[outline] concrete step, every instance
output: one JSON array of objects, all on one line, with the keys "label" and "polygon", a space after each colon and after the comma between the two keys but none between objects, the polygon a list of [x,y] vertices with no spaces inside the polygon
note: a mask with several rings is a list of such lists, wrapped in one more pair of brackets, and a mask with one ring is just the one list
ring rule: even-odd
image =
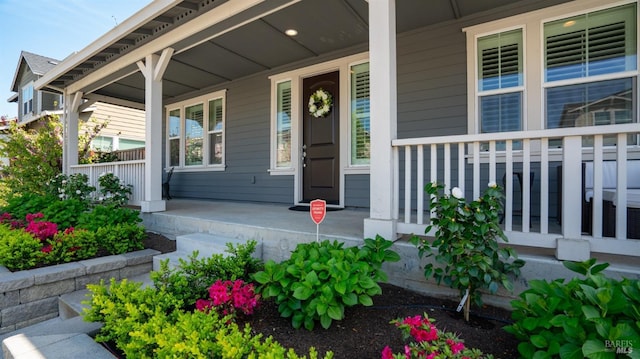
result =
[{"label": "concrete step", "polygon": [[111,353],[92,339],[102,326],[102,323],[85,322],[80,316],[69,319],[55,318],[6,334],[0,338],[2,342],[2,358],[8,359],[44,358],[51,359],[83,358],[102,359],[113,359],[114,357]]},{"label": "concrete step", "polygon": [[[59,309],[59,316],[63,319],[69,319],[77,316],[81,316],[83,309],[87,306],[81,302],[90,300],[90,293],[88,289],[80,290],[60,296],[58,303]],[[129,281],[138,282],[142,283],[144,287],[152,285],[149,273],[144,274],[128,278]]]},{"label": "concrete step", "polygon": [[[179,264],[179,259],[187,260],[194,251],[198,250],[198,258],[205,258],[217,254],[228,255],[227,251],[227,243],[232,243],[235,247],[239,244],[246,244],[247,241],[245,240],[206,233],[193,233],[189,234],[176,236],[176,251],[159,255],[153,257],[153,271],[160,270],[160,262],[169,259],[169,268],[176,268]],[[258,242],[253,254],[254,258],[262,259],[262,243]]]},{"label": "concrete step", "polygon": [[[0,359],[42,358],[51,359],[85,358],[100,359],[113,359],[113,355],[103,347],[95,342],[92,337],[102,328],[102,323],[85,322],[82,317],[83,308],[87,306],[81,302],[91,299],[89,290],[85,289],[62,295],[59,299],[59,310],[60,316],[1,336],[2,346],[2,353],[0,353]],[[148,273],[128,278],[128,280],[142,283],[143,287],[153,285]]]}]

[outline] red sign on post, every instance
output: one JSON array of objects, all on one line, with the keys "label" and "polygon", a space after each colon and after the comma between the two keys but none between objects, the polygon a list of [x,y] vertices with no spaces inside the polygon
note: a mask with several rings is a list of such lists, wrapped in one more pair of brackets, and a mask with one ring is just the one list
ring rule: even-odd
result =
[{"label": "red sign on post", "polygon": [[317,199],[310,202],[310,215],[313,221],[318,225],[323,221],[326,215],[326,200]]}]

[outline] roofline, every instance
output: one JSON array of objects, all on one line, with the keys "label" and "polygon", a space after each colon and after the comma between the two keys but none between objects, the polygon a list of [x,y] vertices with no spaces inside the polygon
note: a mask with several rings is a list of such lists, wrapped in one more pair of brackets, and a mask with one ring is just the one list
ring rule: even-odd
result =
[{"label": "roofline", "polygon": [[36,90],[40,90],[47,86],[56,79],[98,53],[102,50],[146,23],[161,15],[169,9],[182,2],[184,0],[155,0],[121,23],[91,43],[83,49],[70,55],[35,82],[34,86]]},{"label": "roofline", "polygon": [[7,101],[8,103],[17,102],[18,100],[18,93],[15,93],[15,94],[8,98]]},{"label": "roofline", "polygon": [[17,87],[17,80],[21,65],[24,59],[25,63],[26,61],[24,58],[24,51],[21,51],[19,58],[19,60],[15,71],[14,74],[13,80],[11,85],[10,90],[14,92],[18,92],[19,90]]}]

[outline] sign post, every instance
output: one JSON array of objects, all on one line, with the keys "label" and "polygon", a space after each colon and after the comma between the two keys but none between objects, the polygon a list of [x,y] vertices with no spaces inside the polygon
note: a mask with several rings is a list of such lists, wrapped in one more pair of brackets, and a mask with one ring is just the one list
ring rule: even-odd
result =
[{"label": "sign post", "polygon": [[324,219],[326,215],[326,200],[317,199],[310,202],[310,215],[314,223],[316,223],[317,228],[316,235],[316,241],[319,242],[319,225]]}]

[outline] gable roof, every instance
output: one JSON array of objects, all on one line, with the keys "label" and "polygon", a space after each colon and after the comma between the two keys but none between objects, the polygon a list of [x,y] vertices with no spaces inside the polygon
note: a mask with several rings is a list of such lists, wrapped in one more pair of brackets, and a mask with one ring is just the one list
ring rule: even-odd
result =
[{"label": "gable roof", "polygon": [[27,65],[32,72],[39,77],[43,75],[57,65],[60,61],[52,58],[35,54],[25,51],[21,51],[20,57],[16,69],[11,87],[11,91],[17,92],[19,91],[18,86],[19,85],[18,78],[20,71],[22,67],[23,63]]}]

